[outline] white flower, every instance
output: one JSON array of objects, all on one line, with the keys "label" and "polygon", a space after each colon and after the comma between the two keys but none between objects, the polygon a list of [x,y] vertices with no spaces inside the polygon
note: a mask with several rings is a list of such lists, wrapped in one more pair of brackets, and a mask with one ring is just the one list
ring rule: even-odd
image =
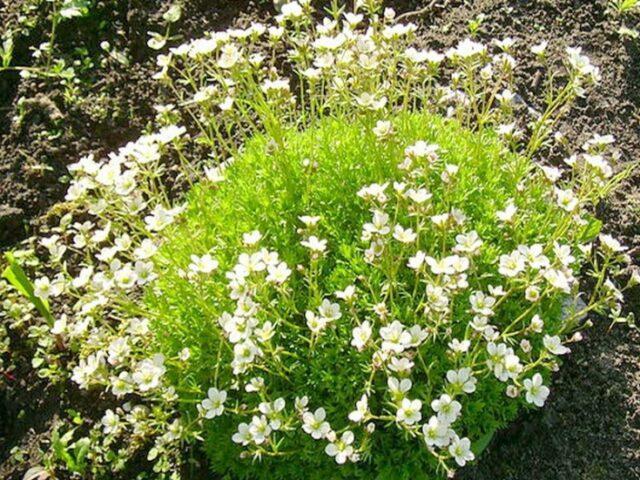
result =
[{"label": "white flower", "polygon": [[243,342],[239,343],[234,346],[234,360],[231,362],[235,373],[242,373],[254,360],[256,356],[262,355],[262,352],[252,340],[248,339]]},{"label": "white flower", "polygon": [[231,69],[243,58],[239,50],[235,45],[231,44],[226,44],[221,50],[221,54],[219,58],[217,63],[220,68],[225,69]]},{"label": "white flower", "polygon": [[547,41],[543,41],[540,43],[532,46],[530,49],[533,54],[540,57],[544,56],[548,43]]},{"label": "white flower", "polygon": [[108,351],[108,362],[112,365],[117,365],[121,363],[131,351],[131,346],[130,346],[126,337],[118,337],[109,344]]},{"label": "white flower", "polygon": [[394,377],[389,377],[387,381],[388,387],[391,394],[395,401],[396,401],[404,397],[407,392],[411,389],[412,385],[411,380],[407,378],[400,380]]},{"label": "white flower", "polygon": [[300,216],[299,219],[306,227],[312,227],[314,226],[320,221],[321,217],[319,216]]},{"label": "white flower", "polygon": [[340,319],[342,315],[339,304],[335,303],[331,303],[329,299],[324,299],[321,304],[318,308],[318,314],[322,317],[327,321],[334,321]]},{"label": "white flower", "polygon": [[532,268],[537,270],[548,267],[550,264],[549,260],[543,253],[543,246],[540,244],[535,244],[530,246],[522,245],[518,246],[518,251],[522,254],[525,260],[529,265]]},{"label": "white flower", "polygon": [[355,286],[353,285],[348,285],[344,290],[335,292],[335,296],[340,299],[344,300],[348,302],[352,301],[355,297]]},{"label": "white flower", "polygon": [[556,269],[546,269],[543,275],[549,284],[554,288],[562,291],[566,293],[570,293],[571,287],[575,280],[572,275],[568,272]]},{"label": "white flower", "polygon": [[157,251],[157,247],[152,240],[147,238],[142,241],[139,247],[134,250],[134,255],[135,259],[139,260],[143,260],[148,259],[154,255]]},{"label": "white flower", "polygon": [[243,234],[243,243],[248,246],[253,246],[257,244],[261,239],[263,235],[257,230],[253,230],[255,231],[248,232]]},{"label": "white flower", "polygon": [[407,266],[413,270],[417,270],[421,269],[424,263],[426,258],[426,254],[422,251],[418,251],[415,255],[409,258]]},{"label": "white flower", "polygon": [[449,452],[453,457],[457,464],[462,467],[469,461],[472,461],[476,458],[471,450],[471,441],[467,438],[463,438],[461,439],[456,436],[455,435],[449,447]]},{"label": "white flower", "polygon": [[350,431],[346,431],[341,435],[340,439],[328,444],[325,449],[325,453],[331,457],[335,457],[336,464],[344,464],[354,453],[354,449],[352,445],[354,438],[354,433]]},{"label": "white flower", "polygon": [[388,186],[388,183],[380,184],[374,183],[360,189],[357,193],[357,195],[365,200],[375,200],[381,203],[386,202],[387,198],[386,194],[384,192]]},{"label": "white flower", "polygon": [[223,390],[221,391],[215,388],[209,388],[208,393],[208,398],[204,399],[200,404],[202,409],[204,413],[204,418],[211,419],[222,414],[224,410],[224,403],[227,398],[227,392]]},{"label": "white flower", "polygon": [[254,377],[249,380],[249,381],[245,386],[245,391],[248,393],[252,393],[261,391],[264,387],[265,383],[264,378],[260,377]]},{"label": "white flower", "polygon": [[455,269],[454,269],[451,261],[451,257],[446,257],[442,259],[436,259],[430,256],[426,256],[425,260],[434,275],[442,275],[440,274],[452,275],[455,273]]},{"label": "white flower", "polygon": [[542,165],[541,168],[547,180],[552,183],[556,183],[561,177],[562,175],[562,171],[556,167],[550,167]]},{"label": "white flower", "polygon": [[272,429],[266,416],[265,415],[257,416],[254,415],[251,422],[249,426],[249,432],[252,438],[252,441],[258,445],[264,443],[268,438],[271,433]]},{"label": "white flower", "polygon": [[401,374],[408,374],[414,366],[414,362],[409,359],[410,358],[404,357],[399,358],[397,357],[392,357],[388,365],[388,369],[394,372]]},{"label": "white flower", "polygon": [[590,58],[582,54],[581,48],[566,47],[566,50],[568,63],[573,68],[575,72],[582,76],[589,76],[596,83],[600,78],[599,69],[591,64]]},{"label": "white flower", "polygon": [[527,287],[525,291],[525,299],[531,302],[537,302],[540,298],[540,289],[536,286],[531,286]]},{"label": "white flower", "polygon": [[148,229],[152,231],[161,231],[173,222],[175,218],[182,210],[182,208],[166,209],[159,205],[157,205],[144,219]]},{"label": "white flower", "polygon": [[382,350],[397,353],[401,353],[411,342],[411,335],[404,329],[404,325],[400,322],[396,320],[389,325],[381,328],[379,333],[383,341],[381,346]]},{"label": "white flower", "polygon": [[531,330],[537,333],[541,333],[543,329],[544,325],[544,322],[537,314],[532,317],[530,325]]},{"label": "white flower", "polygon": [[46,300],[50,297],[52,289],[51,288],[51,283],[48,277],[42,277],[34,280],[34,295],[42,300]]},{"label": "white flower", "polygon": [[497,365],[497,372],[496,377],[502,381],[506,381],[510,378],[512,379],[516,379],[522,371],[523,367],[518,356],[511,352],[504,356],[501,363]]},{"label": "white flower", "polygon": [[218,183],[223,182],[226,178],[224,174],[225,170],[224,166],[221,165],[213,167],[205,167],[204,170],[206,178],[209,182],[214,183]]},{"label": "white flower", "polygon": [[61,318],[56,320],[54,323],[53,327],[51,327],[50,332],[54,335],[63,335],[67,328],[67,316],[63,314]]},{"label": "white flower", "polygon": [[77,366],[73,369],[72,380],[78,384],[82,388],[86,389],[97,380],[102,377],[101,372],[102,368],[104,365],[104,352],[100,351],[90,355],[85,359],[81,358]]},{"label": "white flower", "polygon": [[366,394],[363,394],[360,400],[356,402],[356,410],[350,412],[348,416],[349,420],[355,423],[359,423],[364,420],[368,413],[368,398]]},{"label": "white flower", "polygon": [[143,392],[151,390],[159,386],[161,377],[163,376],[166,370],[164,363],[164,356],[161,354],[156,354],[150,359],[144,359],[138,364],[132,375],[132,380],[137,384],[140,391]]},{"label": "white flower", "polygon": [[466,39],[460,42],[459,42],[457,46],[448,50],[446,54],[447,58],[456,58],[465,59],[473,57],[477,55],[482,55],[486,52],[486,48],[483,44],[473,41],[469,39]]},{"label": "white flower", "polygon": [[196,57],[209,54],[215,51],[218,45],[218,40],[215,38],[201,38],[190,42],[188,55],[192,58],[196,58]]},{"label": "white flower", "polygon": [[385,138],[389,136],[393,133],[393,129],[391,121],[380,120],[376,122],[376,126],[372,129],[377,138],[381,139]]},{"label": "white flower", "polygon": [[113,376],[110,379],[110,381],[112,392],[118,399],[128,394],[133,392],[132,380],[131,375],[127,372],[122,371],[117,377]]},{"label": "white flower", "polygon": [[361,107],[372,111],[376,111],[382,109],[386,105],[388,100],[386,96],[378,97],[367,92],[364,92],[355,98],[356,103]]},{"label": "white flower", "polygon": [[460,234],[456,236],[456,241],[457,243],[453,250],[458,253],[466,253],[472,255],[476,254],[479,250],[483,243],[479,237],[476,231],[472,231],[465,234]]},{"label": "white flower", "polygon": [[441,228],[447,227],[446,226],[450,219],[450,217],[449,213],[444,213],[442,214],[434,215],[430,217],[431,221],[437,226]]},{"label": "white flower", "polygon": [[494,314],[493,307],[496,302],[495,298],[487,295],[480,291],[476,291],[470,295],[469,299],[471,306],[473,312],[482,316],[488,317]]},{"label": "white flower", "polygon": [[301,241],[301,244],[313,252],[318,252],[320,253],[325,251],[326,249],[327,240],[319,239],[315,236],[311,236],[306,240]]},{"label": "white flower", "polygon": [[398,241],[402,243],[410,243],[414,242],[418,235],[410,228],[406,229],[399,225],[395,225],[394,230],[393,237]]},{"label": "white flower", "polygon": [[112,409],[108,409],[105,413],[101,420],[101,424],[103,425],[103,433],[107,435],[112,433],[116,433],[119,427],[120,423],[120,419],[118,415],[114,413]]},{"label": "white flower", "polygon": [[550,391],[548,387],[544,386],[542,377],[538,372],[530,379],[525,379],[523,383],[526,391],[525,399],[528,403],[532,403],[538,407],[542,407],[549,395]]},{"label": "white flower", "polygon": [[[411,189],[407,190],[406,194],[413,202],[418,204],[422,204],[432,198],[432,194],[428,190],[424,188],[420,188],[418,189]],[[448,213],[444,215],[445,219],[445,222],[448,217]],[[431,219],[439,217],[440,216],[436,216]]]},{"label": "white flower", "polygon": [[623,246],[618,240],[607,234],[600,234],[599,237],[600,242],[605,250],[612,253],[619,253],[627,250],[627,247]]},{"label": "white flower", "polygon": [[470,340],[465,340],[461,341],[457,339],[454,338],[448,345],[451,350],[456,353],[462,353],[467,352],[471,344]]},{"label": "white flower", "polygon": [[245,423],[240,423],[238,427],[238,431],[232,435],[232,440],[233,442],[241,444],[245,446],[249,444],[252,441],[253,437],[251,433],[249,424]]},{"label": "white flower", "polygon": [[317,334],[326,328],[327,324],[327,320],[322,317],[317,315],[312,311],[309,310],[305,312],[306,323],[308,327],[312,333]]},{"label": "white flower", "polygon": [[189,266],[189,270],[195,273],[201,273],[208,274],[212,272],[218,268],[218,261],[213,258],[210,254],[206,254],[200,257],[196,255],[191,255],[191,262]]},{"label": "white flower", "polygon": [[313,413],[308,411],[304,412],[302,417],[303,423],[302,427],[304,431],[316,440],[324,438],[331,430],[330,424],[325,420],[326,416],[325,408],[319,408]]},{"label": "white flower", "polygon": [[428,422],[422,426],[422,432],[427,446],[445,447],[450,443],[452,430],[449,427],[449,423],[440,421],[437,416],[431,416]]},{"label": "white flower", "polygon": [[401,404],[396,413],[396,421],[410,425],[417,423],[421,420],[422,416],[421,412],[422,404],[421,400],[411,400],[407,398],[404,398],[401,403]]},{"label": "white flower", "polygon": [[563,345],[561,340],[559,336],[555,336],[545,335],[543,339],[543,343],[546,349],[551,353],[555,355],[564,355],[570,352],[570,349]]},{"label": "white flower", "polygon": [[256,253],[260,256],[262,261],[267,267],[272,266],[277,266],[280,261],[278,252],[274,251],[270,251],[265,248]]},{"label": "white flower", "polygon": [[556,188],[555,193],[558,205],[564,210],[568,212],[574,212],[579,205],[579,202],[574,193],[571,189],[560,189]]},{"label": "white flower", "polygon": [[294,1],[295,2],[290,2],[283,5],[280,10],[281,12],[281,18],[284,20],[292,20],[303,16],[304,12],[300,4]]},{"label": "white flower", "polygon": [[511,253],[507,255],[501,255],[499,265],[499,273],[507,277],[515,277],[520,273],[524,271],[526,265],[524,256],[518,251],[516,250]]},{"label": "white flower", "polygon": [[168,125],[163,127],[154,135],[156,140],[162,144],[167,144],[186,133],[186,128],[181,126],[173,125]]},{"label": "white flower", "polygon": [[281,284],[285,282],[289,277],[292,273],[285,262],[281,262],[277,265],[269,265],[267,269],[268,271],[267,281],[272,283]]},{"label": "white flower", "polygon": [[420,326],[416,324],[409,328],[407,331],[410,337],[410,339],[407,345],[414,348],[419,346],[426,339],[428,335],[428,331]]},{"label": "white flower", "polygon": [[473,375],[471,368],[466,367],[459,370],[449,370],[446,375],[448,382],[457,389],[458,389],[466,393],[473,393],[476,389],[476,384],[477,380]]},{"label": "white flower", "polygon": [[586,164],[596,171],[596,174],[604,178],[610,178],[613,174],[613,170],[610,164],[604,159],[602,155],[591,155],[586,153],[582,156]]},{"label": "white flower", "polygon": [[447,394],[443,394],[438,399],[434,399],[431,403],[431,407],[436,413],[440,421],[447,424],[453,423],[459,417],[462,407],[458,401],[454,400]]},{"label": "white flower", "polygon": [[371,337],[372,333],[372,329],[371,325],[369,321],[365,321],[359,326],[354,328],[352,332],[352,336],[351,345],[360,351],[364,350],[364,347]]},{"label": "white flower", "polygon": [[375,210],[373,214],[372,223],[365,223],[363,226],[363,236],[366,238],[371,236],[371,234],[385,235],[389,233],[390,229],[388,225],[389,219],[389,215],[379,210]]},{"label": "white flower", "polygon": [[496,215],[499,220],[504,223],[508,223],[512,222],[516,213],[518,209],[513,203],[512,201],[509,201],[507,205],[504,210],[496,212]]},{"label": "white flower", "polygon": [[455,255],[447,257],[447,261],[452,268],[453,268],[454,272],[460,274],[468,270],[470,263],[468,258]]},{"label": "white flower", "polygon": [[286,405],[286,401],[281,396],[272,402],[261,402],[258,407],[260,412],[265,415],[269,420],[269,425],[272,430],[278,430],[281,428],[282,424],[280,412],[282,412]]},{"label": "white flower", "polygon": [[266,269],[266,265],[263,260],[263,255],[259,252],[251,254],[243,253],[239,255],[237,264],[235,268],[235,272],[244,278],[250,275],[251,273],[264,271]]}]

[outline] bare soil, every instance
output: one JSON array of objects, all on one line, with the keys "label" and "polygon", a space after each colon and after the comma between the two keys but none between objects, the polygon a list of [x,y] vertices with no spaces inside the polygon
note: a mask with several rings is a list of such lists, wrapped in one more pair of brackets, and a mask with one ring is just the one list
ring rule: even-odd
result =
[{"label": "bare soil", "polygon": [[[95,68],[96,87],[78,107],[66,109],[58,87],[32,80],[23,80],[15,74],[0,74],[0,246],[9,247],[35,230],[42,214],[63,195],[65,187],[58,182],[67,165],[81,155],[92,152],[99,156],[135,138],[153,117],[153,105],[158,97],[157,87],[150,78],[155,69],[153,52],[146,47],[147,31],[157,24],[166,0],[128,0],[112,4],[100,2],[101,18],[110,20],[106,27],[72,22],[60,33],[61,48],[71,50],[82,43],[94,50],[101,40],[115,38],[131,52],[132,65]],[[495,438],[479,462],[461,471],[458,477],[465,480],[640,480],[640,333],[620,325],[609,331],[606,321],[595,318],[596,326],[586,333],[586,340],[577,346],[555,378],[550,399],[544,409],[533,411]],[[551,54],[558,57],[567,46],[580,46],[602,70],[603,79],[596,91],[575,107],[560,129],[579,144],[595,132],[615,135],[624,162],[640,159],[640,40],[623,39],[616,33],[621,21],[606,11],[607,0],[439,0],[397,0],[386,2],[400,13],[419,11],[431,3],[432,7],[408,18],[419,25],[420,41],[434,48],[451,46],[468,35],[467,22],[481,14],[485,16],[480,39],[514,37],[522,47],[548,40]],[[17,368],[6,390],[0,393],[0,479],[21,479],[56,420],[68,408],[89,410],[96,400],[71,389],[53,389],[33,376],[27,351],[15,351]],[[274,13],[268,1],[188,0],[183,20],[177,25],[177,33],[190,39],[205,32],[265,19]],[[606,230],[620,236],[630,248],[636,264],[640,263],[640,169],[636,170],[613,200],[600,209]],[[539,98],[535,63],[526,61],[519,66],[521,96],[534,106]],[[43,41],[36,33],[17,42],[16,63],[28,62],[28,47]],[[22,0],[0,0],[0,24],[14,18]],[[20,128],[11,123],[20,96],[31,99]],[[9,450],[15,446],[28,453],[22,463],[9,460]],[[627,304],[640,318],[640,291]],[[626,25],[640,27],[639,15],[624,18]],[[553,151],[548,159],[559,163],[566,152]],[[99,101],[106,111],[96,115],[95,104]],[[48,135],[52,130],[60,133],[56,139]],[[211,478],[197,472],[192,478]],[[41,163],[48,168],[33,168]]]}]

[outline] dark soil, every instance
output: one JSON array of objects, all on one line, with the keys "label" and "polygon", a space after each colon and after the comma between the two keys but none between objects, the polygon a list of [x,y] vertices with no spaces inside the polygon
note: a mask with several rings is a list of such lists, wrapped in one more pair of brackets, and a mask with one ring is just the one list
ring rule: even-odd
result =
[{"label": "dark soil", "polygon": [[[40,214],[63,196],[64,187],[56,180],[65,173],[65,165],[90,152],[100,155],[136,137],[152,118],[158,88],[150,77],[155,70],[154,53],[146,47],[147,31],[157,24],[166,0],[130,0],[112,8],[104,4],[101,15],[112,22],[101,30],[74,22],[60,37],[61,49],[71,51],[80,40],[93,47],[105,38],[119,38],[120,46],[127,46],[133,60],[130,67],[111,64],[92,73],[100,82],[79,105],[68,110],[62,101],[59,87],[0,73],[0,245],[9,246],[32,231]],[[640,480],[640,333],[619,325],[609,332],[607,320],[596,320],[596,326],[587,333],[555,378],[551,396],[545,408],[525,415],[517,424],[497,435],[479,462],[458,474],[463,480]],[[514,37],[522,47],[548,40],[550,53],[559,57],[566,46],[580,46],[602,70],[603,79],[596,91],[576,106],[560,128],[577,146],[593,133],[614,134],[624,162],[640,159],[640,40],[623,40],[616,34],[621,21],[605,11],[607,0],[440,0],[427,10],[408,18],[420,25],[420,40],[433,48],[451,46],[468,35],[467,22],[481,14],[485,15],[480,39]],[[20,479],[30,464],[6,460],[12,447],[18,446],[33,456],[55,420],[73,403],[74,393],[52,391],[36,380],[27,363],[16,371],[16,379],[0,398],[0,462],[0,478]],[[265,19],[273,13],[267,1],[189,0],[176,31],[189,39],[209,30]],[[640,172],[637,168],[613,201],[601,208],[606,230],[623,237],[638,265],[640,254]],[[521,95],[528,103],[536,104],[535,65],[526,62],[519,67]],[[399,0],[386,2],[400,13],[421,10],[429,1]],[[17,113],[17,100],[21,95],[31,100],[21,128],[11,124],[10,118]],[[18,0],[0,0],[0,24],[16,16]],[[43,40],[23,37],[15,53],[20,61],[28,61],[28,47]],[[627,306],[640,318],[640,294],[638,290]],[[623,18],[628,26],[640,27],[639,15]],[[549,154],[550,161],[559,161],[565,152],[554,151]],[[57,139],[46,138],[51,130],[61,132]],[[95,114],[97,101],[107,113]],[[48,170],[33,168],[39,164],[49,166]],[[193,478],[207,478],[204,473]]]}]

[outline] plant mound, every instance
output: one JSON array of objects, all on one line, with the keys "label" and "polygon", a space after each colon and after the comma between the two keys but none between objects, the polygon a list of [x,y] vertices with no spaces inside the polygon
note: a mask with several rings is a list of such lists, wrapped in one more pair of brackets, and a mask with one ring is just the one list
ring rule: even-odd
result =
[{"label": "plant mound", "polygon": [[153,332],[166,359],[167,375],[191,418],[203,417],[206,449],[215,472],[234,478],[268,479],[377,478],[435,478],[475,458],[496,429],[509,423],[522,405],[542,405],[550,391],[542,382],[567,348],[562,343],[576,328],[580,314],[570,300],[578,287],[574,278],[587,252],[579,247],[598,233],[598,225],[566,202],[549,174],[526,158],[509,152],[489,129],[474,134],[455,121],[424,113],[401,114],[384,123],[366,115],[356,122],[330,118],[303,132],[287,131],[279,143],[261,136],[250,140],[241,154],[208,180],[192,187],[181,221],[163,232],[165,241],[156,259],[161,275],[146,295]]}]

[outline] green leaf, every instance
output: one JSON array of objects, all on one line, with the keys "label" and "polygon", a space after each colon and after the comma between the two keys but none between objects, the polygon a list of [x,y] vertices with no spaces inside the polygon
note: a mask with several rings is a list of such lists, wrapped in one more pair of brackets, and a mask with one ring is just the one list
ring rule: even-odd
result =
[{"label": "green leaf", "polygon": [[75,461],[75,469],[77,473],[81,473],[85,470],[86,464],[85,460],[90,448],[90,443],[89,439],[85,437],[80,439],[76,442],[74,447]]},{"label": "green leaf", "polygon": [[496,433],[497,429],[492,429],[483,435],[477,440],[472,444],[472,450],[478,458],[482,453],[488,446]]},{"label": "green leaf", "polygon": [[48,302],[35,296],[33,285],[22,268],[16,260],[12,253],[8,252],[4,255],[8,263],[7,268],[3,271],[2,275],[13,287],[33,304],[42,316],[46,319],[48,324],[52,326],[54,322],[53,316],[51,314]]},{"label": "green leaf", "polygon": [[585,227],[582,233],[581,238],[582,242],[587,242],[592,240],[600,233],[602,226],[602,222],[595,217],[591,217],[588,223]]}]

